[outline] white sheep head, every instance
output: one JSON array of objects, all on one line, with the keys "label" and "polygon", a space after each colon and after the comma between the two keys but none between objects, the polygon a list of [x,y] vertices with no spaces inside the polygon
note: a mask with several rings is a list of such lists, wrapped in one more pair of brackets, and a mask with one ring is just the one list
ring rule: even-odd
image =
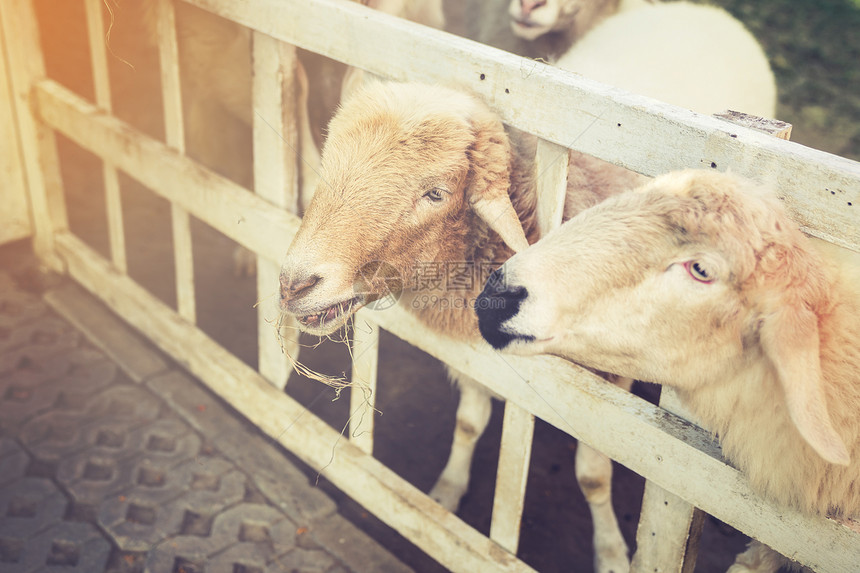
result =
[{"label": "white sheep head", "polygon": [[613,197],[571,219],[535,245],[511,258],[490,280],[476,305],[482,334],[494,347],[524,354],[551,353],[603,371],[673,386],[688,394],[714,388],[756,367],[762,372],[750,378],[772,385],[760,390],[784,407],[803,438],[828,462],[848,464],[848,451],[830,422],[822,384],[818,319],[831,307],[825,264],[772,197],[764,196],[756,185],[731,175],[700,169],[662,175],[638,190]]},{"label": "white sheep head", "polygon": [[515,35],[527,40],[534,40],[547,33],[573,26],[574,18],[586,5],[597,3],[603,4],[606,0],[551,0],[511,0],[508,9],[508,13],[511,19],[511,28]]},{"label": "white sheep head", "polygon": [[[283,264],[281,274],[281,309],[296,316],[308,332],[326,335],[343,325],[350,315],[390,287],[392,274],[399,275],[402,287],[407,285],[418,262],[461,259],[476,225],[476,217],[484,220],[515,252],[529,245],[507,192],[510,185],[511,147],[502,123],[476,98],[456,90],[431,85],[371,82],[347,100],[329,125],[329,134],[322,153],[320,181]],[[367,266],[380,263],[389,271],[377,277],[378,266],[367,278]]]}]

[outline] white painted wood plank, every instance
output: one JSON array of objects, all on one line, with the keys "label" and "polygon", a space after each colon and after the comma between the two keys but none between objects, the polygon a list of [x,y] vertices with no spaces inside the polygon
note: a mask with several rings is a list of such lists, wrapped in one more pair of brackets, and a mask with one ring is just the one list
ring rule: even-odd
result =
[{"label": "white painted wood plank", "polygon": [[180,72],[175,13],[172,0],[157,0],[157,28],[159,61],[161,73],[162,92],[165,126],[165,139],[168,146],[184,154],[185,150],[185,141],[182,100],[182,94],[180,84]]},{"label": "white painted wood plank", "polygon": [[[687,573],[693,571],[698,551],[698,543],[704,521],[704,514],[685,500],[665,490],[652,481],[646,481],[636,539],[637,549],[632,562],[632,570],[659,573]],[[690,413],[681,403],[674,389],[664,386],[661,390],[660,407],[687,420],[693,419]]]},{"label": "white painted wood plank", "polygon": [[0,212],[0,245],[32,235],[32,225],[30,219],[30,211],[24,172],[24,160],[21,154],[8,75],[8,67],[6,62],[5,35],[0,36],[0,205],[4,205]]},{"label": "white painted wood plank", "polygon": [[537,215],[539,228],[541,236],[560,225],[562,221],[566,194],[569,163],[569,154],[567,148],[539,138],[537,145],[537,150],[535,162],[535,171],[537,179],[538,194]]},{"label": "white painted wood plank", "polygon": [[42,120],[91,152],[106,159],[164,198],[194,212],[195,216],[222,233],[270,261],[279,263],[300,224],[298,217],[273,207],[270,203],[225,178],[215,174],[159,142],[141,134],[124,122],[102,113],[94,106],[55,82],[47,79],[36,86],[34,99]]},{"label": "white painted wood plank", "polygon": [[[513,402],[507,401],[505,408],[490,533],[490,538],[516,555],[518,545],[523,507],[530,463],[534,425],[534,416]],[[561,224],[567,187],[568,159],[568,149],[539,138],[537,143],[535,171],[538,189],[538,225],[542,235]]]},{"label": "white painted wood plank", "polygon": [[497,473],[490,531],[490,538],[512,553],[517,554],[533,440],[535,417],[513,402],[507,401],[505,407],[500,452]]},{"label": "white painted wood plank", "polygon": [[[185,142],[182,99],[180,84],[180,73],[175,13],[172,0],[157,0],[157,30],[165,126],[165,137],[167,146],[176,150],[181,154],[185,154]],[[196,311],[191,230],[189,214],[185,209],[173,203],[171,209],[176,286],[177,306],[180,316],[192,323],[196,322]]]},{"label": "white painted wood plank", "polygon": [[36,15],[31,0],[10,0],[0,3],[0,39],[3,43],[5,62],[7,66],[11,99],[23,160],[34,234],[34,250],[46,266],[58,272],[63,269],[63,261],[56,256],[53,232],[67,229],[68,225],[54,133],[36,121],[31,104],[31,87],[36,81],[45,77],[44,63],[42,59]]},{"label": "white painted wood plank", "polygon": [[171,223],[174,252],[174,260],[176,272],[177,313],[191,323],[196,323],[196,306],[194,280],[190,215],[186,210],[172,202],[171,207]]},{"label": "white painted wood plank", "polygon": [[[94,81],[96,104],[108,113],[112,112],[112,107],[103,16],[103,0],[87,0],[85,5],[90,52]],[[124,227],[122,213],[121,197],[118,174],[114,166],[104,160],[102,166],[105,192],[109,242],[112,261],[121,273],[127,273],[127,264]]]},{"label": "white painted wood plank", "polygon": [[339,433],[271,384],[192,325],[182,320],[171,310],[127,277],[117,273],[86,245],[72,235],[64,234],[57,237],[58,245],[73,277],[166,352],[183,364],[221,397],[263,431],[322,474],[344,492],[376,514],[383,521],[408,538],[450,570],[466,573],[477,571],[528,572],[534,571],[446,510],[349,441],[340,439]]},{"label": "white painted wood plank", "polygon": [[379,326],[365,319],[356,321],[353,328],[351,381],[349,431],[350,440],[364,452],[372,455],[374,438],[374,421],[376,401],[379,342]]},{"label": "white painted wood plank", "polygon": [[[297,161],[298,133],[295,116],[296,105],[295,69],[297,64],[295,48],[274,40],[265,34],[253,33],[253,117],[254,183],[256,193],[274,205],[294,213],[298,213],[298,176]],[[257,257],[258,328],[258,357],[260,373],[278,388],[285,388],[292,368],[285,353],[297,358],[299,351],[299,326],[292,317],[279,318],[278,301],[279,265]]]},{"label": "white painted wood plank", "polygon": [[558,144],[568,146],[647,175],[655,175],[679,168],[716,166],[775,185],[791,213],[811,234],[860,251],[860,230],[857,225],[860,202],[860,163],[778,139],[766,134],[594,82],[579,75],[368,9],[357,3],[334,0],[248,0],[240,4],[227,0],[190,0],[197,5],[282,40],[385,77],[460,85],[480,95],[511,125]]}]

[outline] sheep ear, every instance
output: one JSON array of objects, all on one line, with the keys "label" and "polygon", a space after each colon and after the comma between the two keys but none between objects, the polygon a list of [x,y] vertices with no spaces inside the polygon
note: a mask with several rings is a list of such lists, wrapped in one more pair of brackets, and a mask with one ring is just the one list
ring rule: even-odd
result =
[{"label": "sheep ear", "polygon": [[816,315],[798,301],[798,305],[785,305],[766,318],[761,327],[761,340],[765,353],[774,365],[784,392],[788,411],[792,420],[802,436],[823,459],[834,464],[849,465],[850,457],[845,444],[832,425],[828,412],[821,378],[819,335]]},{"label": "sheep ear", "polygon": [[502,124],[489,110],[481,109],[470,118],[474,130],[475,138],[468,151],[470,162],[470,177],[467,198],[472,209],[492,230],[499,234],[506,244],[515,252],[523,250],[529,246],[521,223],[508,194],[510,184],[511,156],[510,142]]}]

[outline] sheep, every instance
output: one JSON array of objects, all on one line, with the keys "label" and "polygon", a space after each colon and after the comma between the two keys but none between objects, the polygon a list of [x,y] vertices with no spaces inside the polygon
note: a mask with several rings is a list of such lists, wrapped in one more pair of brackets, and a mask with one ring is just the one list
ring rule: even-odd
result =
[{"label": "sheep", "polygon": [[[224,137],[224,124],[235,121],[248,128],[253,124],[251,83],[252,61],[252,30],[192,5],[179,1],[175,5],[188,147],[191,155],[209,167],[243,185],[250,186],[252,177],[250,160],[239,136]],[[360,73],[314,54],[302,52],[296,68],[297,90],[296,114],[299,134],[299,174],[302,192],[296,205],[290,206],[293,211],[303,210],[309,204],[311,191],[316,188],[319,159],[318,143],[322,138],[318,127],[328,121],[339,101],[342,81],[359,82]],[[372,8],[441,29],[445,24],[441,0],[355,0]],[[157,2],[146,2],[139,6],[134,2],[120,6],[131,10],[127,18],[139,20],[146,40],[153,44],[157,36]],[[310,84],[318,87],[309,107]]]},{"label": "sheep", "polygon": [[[488,282],[476,305],[481,335],[496,349],[523,354],[551,353],[592,368],[670,386],[704,428],[718,435],[725,456],[746,475],[752,488],[776,503],[808,513],[860,517],[860,354],[860,265],[843,251],[807,239],[785,214],[777,200],[756,184],[734,175],[704,170],[689,170],[664,174],[636,191],[617,195],[571,219],[535,245],[511,258]],[[731,571],[776,571],[786,560],[757,542],[737,560]]]},{"label": "sheep", "polygon": [[758,42],[742,24],[721,8],[684,2],[659,3],[617,13],[596,26],[555,62],[557,66],[607,84],[705,114],[714,114],[730,109],[761,117],[774,118],[776,102],[776,83],[766,56]]},{"label": "sheep", "polygon": [[[362,270],[383,260],[402,276],[401,304],[436,332],[458,340],[481,342],[476,317],[469,304],[478,294],[483,280],[465,281],[462,290],[433,290],[440,271],[463,265],[475,271],[493,268],[537,238],[533,149],[524,151],[510,139],[498,117],[478,98],[458,89],[425,84],[372,82],[358,89],[342,106],[329,125],[329,135],[322,152],[321,181],[283,262],[280,280],[280,304],[283,312],[295,318],[309,334],[326,335],[345,325],[352,314],[375,297],[358,293],[354,285],[362,280]],[[460,372],[448,369],[460,392],[454,438],[448,463],[429,495],[454,512],[468,486],[469,469],[475,444],[488,423],[491,401],[486,389]],[[597,571],[627,571],[627,546],[621,534],[610,502],[610,462],[600,455],[592,464],[593,451],[583,446],[577,449],[577,476],[594,516]],[[384,293],[388,281],[363,285],[359,292]],[[426,297],[436,302],[424,305]]]},{"label": "sheep", "polygon": [[650,0],[496,0],[489,2],[471,2],[466,6],[467,21],[466,35],[478,41],[522,56],[550,61],[565,53],[590,30],[606,18],[619,12],[636,8],[648,4]]}]

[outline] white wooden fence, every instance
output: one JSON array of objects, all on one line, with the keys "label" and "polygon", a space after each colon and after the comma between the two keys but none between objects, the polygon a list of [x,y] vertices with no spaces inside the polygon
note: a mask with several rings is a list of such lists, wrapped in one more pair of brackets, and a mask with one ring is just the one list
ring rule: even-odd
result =
[{"label": "white wooden fence", "polygon": [[[515,557],[530,450],[527,442],[536,416],[607,454],[650,480],[640,529],[638,567],[644,571],[681,571],[694,506],[818,571],[855,572],[860,568],[860,533],[826,518],[808,517],[773,506],[749,490],[746,480],[724,461],[707,433],[663,408],[653,406],[560,359],[501,357],[483,346],[471,348],[429,332],[404,310],[360,311],[360,319],[387,330],[481,382],[507,400],[490,539],[480,534],[372,458],[372,433],[359,433],[350,443],[275,386],[285,373],[282,357],[261,342],[260,372],[250,369],[196,327],[189,213],[256,253],[261,261],[261,289],[272,291],[276,267],[301,221],[282,207],[295,203],[297,165],[288,149],[295,136],[287,110],[292,104],[279,88],[292,77],[296,45],[385,77],[459,84],[483,96],[508,124],[540,136],[539,162],[550,167],[540,181],[542,226],[558,224],[567,161],[559,161],[568,146],[649,175],[686,167],[728,169],[776,185],[791,212],[809,234],[860,251],[860,164],[604,86],[552,67],[375,12],[346,0],[189,0],[196,5],[254,30],[254,107],[268,118],[287,118],[278,127],[287,140],[282,144],[272,139],[269,125],[254,125],[255,148],[269,151],[255,155],[256,194],[208,171],[185,156],[173,4],[160,0],[159,43],[167,143],[149,138],[112,116],[100,0],[86,0],[97,101],[88,102],[45,76],[31,0],[3,0],[0,19],[7,68],[0,81],[10,84],[33,215],[36,251],[48,266],[72,275],[266,433],[325,475],[337,486],[452,571],[530,571],[530,567]],[[127,173],[171,202],[179,311],[172,310],[132,281],[126,272],[123,224],[116,172]],[[111,257],[105,260],[68,231],[54,136],[56,130],[104,160]],[[357,359],[352,373],[375,385],[378,328],[365,336],[356,329]],[[300,420],[285,433],[283,420]],[[338,443],[334,464],[328,460],[334,443]],[[663,524],[651,536],[650,523]]]}]

